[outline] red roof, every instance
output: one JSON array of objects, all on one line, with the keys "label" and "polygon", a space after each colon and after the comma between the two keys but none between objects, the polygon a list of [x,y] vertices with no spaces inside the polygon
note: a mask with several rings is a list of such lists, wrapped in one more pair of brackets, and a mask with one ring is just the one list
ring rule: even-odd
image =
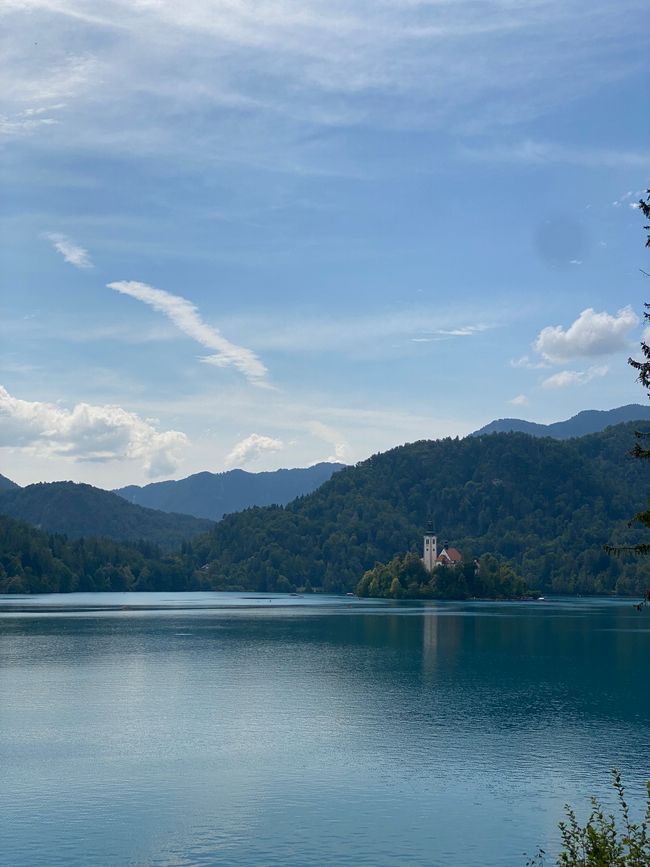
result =
[{"label": "red roof", "polygon": [[462,562],[462,556],[458,550],[458,549],[451,547],[442,549],[437,559],[440,562],[447,560],[454,563],[458,563]]}]

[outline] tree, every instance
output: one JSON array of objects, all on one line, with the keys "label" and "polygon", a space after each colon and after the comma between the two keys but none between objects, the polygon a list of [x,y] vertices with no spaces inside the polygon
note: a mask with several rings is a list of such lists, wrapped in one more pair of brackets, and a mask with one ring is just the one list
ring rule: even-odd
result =
[{"label": "tree", "polygon": [[[590,815],[584,827],[579,824],[574,809],[566,805],[566,820],[559,823],[562,844],[562,848],[555,863],[559,867],[646,867],[650,862],[650,781],[647,785],[647,796],[645,814],[639,824],[631,821],[620,774],[613,768],[613,785],[617,793],[619,818],[612,814],[606,815],[598,799],[592,798]],[[542,867],[546,863],[544,850],[540,850],[536,856],[527,862],[527,867]]]},{"label": "tree", "polygon": [[[650,400],[650,345],[643,339],[640,344],[642,355],[641,359],[628,358],[628,363],[637,373],[637,380],[646,391],[648,397]],[[633,457],[643,460],[650,460],[650,449],[644,444],[650,437],[650,432],[635,431],[637,441],[631,452]],[[629,547],[616,546],[604,546],[608,552],[617,554],[626,550],[641,555],[650,553],[650,543],[642,543]],[[648,508],[636,513],[629,522],[630,526],[637,523],[650,530],[650,495],[648,501]],[[646,220],[650,220],[650,189],[648,189],[645,196],[639,200],[638,206]],[[646,322],[650,322],[650,303],[645,302],[643,315]],[[644,225],[644,230],[647,232],[645,246],[650,248],[650,223]],[[645,592],[644,601],[641,605],[650,603],[650,587]],[[650,276],[644,271],[645,276]]]}]

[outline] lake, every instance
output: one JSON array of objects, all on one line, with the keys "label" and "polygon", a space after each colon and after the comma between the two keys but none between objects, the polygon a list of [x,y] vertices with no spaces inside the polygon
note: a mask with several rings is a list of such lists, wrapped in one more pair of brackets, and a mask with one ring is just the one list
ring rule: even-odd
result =
[{"label": "lake", "polygon": [[414,865],[454,867],[523,865],[540,845],[553,852],[564,801],[577,805],[583,817],[590,793],[610,799],[609,767],[621,769],[636,814],[650,773],[650,700],[646,676],[650,651],[650,609],[639,614],[630,601],[582,599],[521,603],[395,603],[322,596],[304,597],[198,593],[0,597],[0,863],[5,867],[76,865]]}]

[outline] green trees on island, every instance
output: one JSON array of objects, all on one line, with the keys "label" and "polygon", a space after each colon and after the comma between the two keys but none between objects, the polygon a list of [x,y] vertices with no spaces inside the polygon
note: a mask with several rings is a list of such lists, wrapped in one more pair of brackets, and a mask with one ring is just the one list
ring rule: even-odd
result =
[{"label": "green trees on island", "polygon": [[[81,541],[50,534],[5,517],[0,520],[0,587],[18,592],[127,589],[154,590],[214,589],[218,590],[350,592],[377,563],[389,564],[396,554],[420,556],[424,521],[428,520],[462,552],[466,564],[490,551],[503,569],[506,563],[537,592],[640,594],[650,583],[650,558],[638,558],[631,551],[612,558],[602,548],[603,539],[624,547],[644,542],[643,531],[628,526],[629,518],[647,495],[650,464],[629,459],[637,425],[633,422],[567,442],[515,433],[421,442],[404,445],[337,472],[323,487],[284,506],[256,507],[226,517],[211,530],[166,553],[149,542],[124,543],[88,537]],[[443,576],[437,577],[437,594],[520,595],[518,590],[504,590],[508,577],[496,581],[497,590],[476,589],[470,577],[444,573],[453,579],[453,591],[442,586]]]},{"label": "green trees on island", "polygon": [[339,471],[319,490],[284,507],[253,508],[224,518],[210,533],[191,542],[200,563],[208,564],[207,578],[215,589],[250,589],[264,593],[277,589],[281,575],[296,589],[309,582],[315,591],[349,592],[376,563],[388,563],[397,554],[420,554],[425,520],[431,519],[436,529],[460,549],[467,562],[488,551],[507,563],[537,591],[560,593],[638,593],[650,580],[650,560],[640,560],[628,552],[615,559],[601,549],[604,538],[634,545],[641,535],[628,525],[628,518],[647,491],[647,480],[627,455],[634,442],[635,422],[575,440],[560,441],[517,433],[418,442],[401,446]]},{"label": "green trees on island", "polygon": [[[539,592],[641,594],[650,584],[650,557],[637,558],[631,549],[646,542],[645,527],[629,527],[629,519],[647,495],[650,479],[650,462],[629,459],[637,426],[633,421],[576,440],[562,441],[516,433],[420,442],[404,445],[337,472],[323,487],[284,506],[256,507],[226,517],[211,530],[167,553],[146,542],[123,543],[106,539],[73,540],[3,518],[0,534],[0,587],[29,592],[83,589],[208,589],[271,592],[303,589],[336,593],[351,591],[377,563],[389,564],[396,555],[421,554],[423,523],[428,520],[463,553],[466,564],[488,551]],[[502,591],[509,579],[500,577],[496,590],[475,588],[471,575],[452,576],[454,591],[442,587],[443,576],[437,577],[436,594],[519,595],[519,590]],[[601,546],[606,539],[623,550],[619,557],[610,557]],[[433,590],[416,577],[415,582],[425,595]],[[413,582],[399,578],[404,591]]]},{"label": "green trees on island", "polygon": [[379,563],[365,573],[355,589],[360,597],[424,599],[431,598],[445,599],[488,598],[512,598],[523,597],[529,592],[524,579],[517,575],[509,564],[490,554],[483,555],[479,560],[460,564],[439,566],[431,572],[427,571],[418,555],[411,553],[403,557],[397,555],[387,564]]}]

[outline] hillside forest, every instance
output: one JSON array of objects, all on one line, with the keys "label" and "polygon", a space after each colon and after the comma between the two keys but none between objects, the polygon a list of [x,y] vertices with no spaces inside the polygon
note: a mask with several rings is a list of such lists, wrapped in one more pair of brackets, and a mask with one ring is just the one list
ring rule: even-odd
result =
[{"label": "hillside forest", "polygon": [[564,442],[514,433],[410,443],[339,471],[318,490],[283,507],[252,508],[229,516],[172,552],[164,553],[150,542],[125,544],[105,539],[70,540],[66,535],[46,533],[4,517],[0,537],[0,591],[203,589],[269,591],[313,590],[337,593],[353,591],[368,569],[420,551],[423,528],[431,520],[440,537],[460,549],[466,563],[487,554],[508,565],[531,587],[543,592],[639,594],[650,582],[650,560],[629,555],[613,556],[603,551],[603,543],[634,544],[644,537],[627,522],[647,496],[649,466],[630,457],[636,424],[611,426],[601,433]]}]

